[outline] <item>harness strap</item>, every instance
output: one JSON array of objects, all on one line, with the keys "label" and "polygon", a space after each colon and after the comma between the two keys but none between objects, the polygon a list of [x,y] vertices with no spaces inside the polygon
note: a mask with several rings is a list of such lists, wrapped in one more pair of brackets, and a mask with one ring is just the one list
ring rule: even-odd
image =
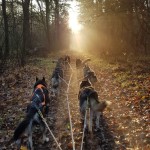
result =
[{"label": "harness strap", "polygon": [[84,122],[83,131],[81,145],[81,149],[80,150],[84,149],[83,148],[84,139],[85,135],[85,131],[87,123],[87,117],[88,109],[90,109],[89,102],[89,97],[87,96],[86,110],[85,111]]},{"label": "harness strap", "polygon": [[[36,92],[36,90],[40,89],[43,95],[43,97],[44,101],[41,103],[43,107],[46,103],[45,100],[46,102],[46,100],[44,92],[42,88],[44,88],[46,87],[41,84],[39,84],[38,86],[37,84],[35,91],[33,92]],[[36,95],[38,98],[40,97],[36,94]],[[34,96],[34,93],[33,94]]]},{"label": "harness strap", "polygon": [[89,97],[87,95],[87,102],[86,109],[89,109],[90,107]]},{"label": "harness strap", "polygon": [[37,108],[38,113],[42,119],[42,120],[46,126],[50,133],[57,145],[60,150],[62,150],[62,148],[61,148],[59,143],[57,141],[54,135],[50,129],[46,121],[46,120],[43,115],[40,109],[35,105],[36,110]]}]

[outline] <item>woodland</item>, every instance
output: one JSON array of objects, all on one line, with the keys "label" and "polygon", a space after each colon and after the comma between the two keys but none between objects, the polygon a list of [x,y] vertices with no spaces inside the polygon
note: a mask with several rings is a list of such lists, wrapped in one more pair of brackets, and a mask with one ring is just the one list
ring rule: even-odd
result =
[{"label": "woodland", "polygon": [[[0,10],[0,25],[0,60],[2,64],[8,59],[12,59],[17,59],[19,64],[23,65],[27,56],[37,50],[41,50],[43,54],[44,53],[66,49],[69,49],[71,32],[68,26],[68,22],[69,14],[68,9],[71,1],[63,0],[47,0],[43,1],[37,0],[36,1],[30,0],[2,0]],[[145,54],[145,55],[149,54],[150,27],[149,18],[150,14],[149,10],[150,4],[149,0],[82,0],[78,0],[80,8],[79,22],[85,26],[81,33],[82,41],[81,47],[84,49],[91,50],[102,53],[106,54],[107,53],[115,54],[125,53],[129,55],[132,54]]]},{"label": "woodland", "polygon": [[[16,150],[16,145],[9,142],[17,126],[25,116],[27,106],[30,102],[36,77],[45,77],[48,84],[48,91],[51,91],[51,78],[56,66],[55,61],[61,57],[70,56],[71,60],[68,70],[64,67],[64,77],[62,80],[62,85],[59,90],[60,93],[55,100],[50,93],[50,111],[46,120],[49,127],[55,136],[60,146],[64,150],[79,150],[81,146],[83,127],[80,121],[80,116],[78,96],[80,82],[83,80],[83,68],[77,69],[75,63],[77,59],[85,60],[91,58],[88,64],[96,74],[98,81],[94,87],[98,93],[99,99],[109,101],[111,105],[107,107],[100,119],[100,126],[98,129],[94,128],[92,136],[85,132],[83,146],[83,150],[146,150],[150,149],[150,62],[150,0],[0,0],[0,103],[0,150]],[[41,136],[36,129],[33,134],[33,144],[36,150],[54,150],[59,149],[55,141],[48,131],[48,135],[50,139],[48,143],[42,144],[40,140]],[[78,23],[72,22],[72,28],[69,24],[69,20],[75,20],[70,14],[71,10],[78,15]],[[21,150],[27,150],[24,146]]]}]

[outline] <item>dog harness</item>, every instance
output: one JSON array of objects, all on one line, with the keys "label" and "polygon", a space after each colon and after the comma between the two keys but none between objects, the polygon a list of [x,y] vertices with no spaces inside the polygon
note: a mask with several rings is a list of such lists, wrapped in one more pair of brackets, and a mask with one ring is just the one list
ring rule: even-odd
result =
[{"label": "dog harness", "polygon": [[46,100],[44,92],[42,88],[44,88],[46,87],[41,84],[40,84],[38,85],[37,85],[34,91],[33,96],[35,94],[37,98],[38,97],[40,99],[39,95],[35,93],[39,88],[40,89],[42,93],[44,101],[40,104],[42,104],[42,106],[46,105],[46,101],[45,103]]},{"label": "dog harness", "polygon": [[[94,89],[93,87],[90,86],[86,87],[81,88],[79,95],[79,97],[78,97],[80,100],[80,105],[81,107],[84,102],[85,100],[86,102],[93,93],[94,96],[96,101],[98,101],[98,97],[97,93]],[[88,107],[90,107],[90,102],[88,102]]]},{"label": "dog harness", "polygon": [[[40,112],[45,115],[46,114],[48,114],[49,109],[47,105],[46,104],[46,96],[44,92],[44,91],[43,87],[44,88],[48,89],[43,85],[41,84],[37,84],[39,85],[35,86],[35,90],[33,92],[31,100],[31,105],[30,103],[27,107],[27,112],[31,110],[30,109],[34,112],[34,111],[38,110],[38,114]],[[39,93],[40,91],[40,95],[36,93],[37,89]]]}]

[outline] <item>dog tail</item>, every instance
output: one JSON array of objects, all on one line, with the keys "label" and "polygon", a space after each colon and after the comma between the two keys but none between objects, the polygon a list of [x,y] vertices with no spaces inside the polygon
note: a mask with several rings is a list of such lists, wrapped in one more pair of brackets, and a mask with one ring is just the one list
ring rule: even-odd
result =
[{"label": "dog tail", "polygon": [[98,101],[98,100],[94,98],[90,98],[90,102],[91,106],[94,111],[103,112],[107,106],[108,105],[106,101]]},{"label": "dog tail", "polygon": [[27,128],[34,116],[36,112],[36,109],[32,109],[32,107],[29,111],[29,112],[24,120],[20,123],[16,129],[15,128],[14,134],[11,140],[12,141],[16,141],[20,138],[23,133]]},{"label": "dog tail", "polygon": [[57,63],[59,61],[57,60],[52,60],[52,63]]},{"label": "dog tail", "polygon": [[106,101],[100,101],[97,106],[96,108],[98,110],[96,111],[103,112],[107,106],[108,105]]},{"label": "dog tail", "polygon": [[92,60],[89,58],[85,60],[81,63],[84,65],[88,62]]},{"label": "dog tail", "polygon": [[29,125],[30,121],[29,119],[26,119],[22,121],[18,126],[14,132],[13,138],[12,139],[13,141],[17,141],[23,133],[27,127]]},{"label": "dog tail", "polygon": [[21,136],[27,127],[29,125],[30,121],[29,119],[24,119],[18,126],[15,130],[14,133],[13,137],[8,141],[8,144],[10,144],[18,140]]}]

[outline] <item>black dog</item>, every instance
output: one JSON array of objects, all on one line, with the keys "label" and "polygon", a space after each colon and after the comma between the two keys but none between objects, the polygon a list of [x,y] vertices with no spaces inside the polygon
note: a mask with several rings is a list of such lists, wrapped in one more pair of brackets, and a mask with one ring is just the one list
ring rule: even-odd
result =
[{"label": "black dog", "polygon": [[70,63],[71,61],[70,56],[66,55],[64,59],[65,68],[68,69],[70,68]]},{"label": "black dog", "polygon": [[64,70],[63,72],[64,68],[64,64],[65,66],[64,62],[64,58],[62,57],[61,57],[57,60],[53,60],[53,63],[56,63],[56,66],[53,72],[52,77],[56,75],[57,73],[62,79],[64,75]]},{"label": "black dog", "polygon": [[99,123],[100,113],[103,112],[107,105],[106,101],[99,101],[98,94],[95,89],[91,86],[91,83],[87,80],[83,80],[80,84],[80,88],[78,96],[80,108],[81,115],[81,119],[84,120],[85,115],[85,111],[86,111],[88,107],[90,110],[90,120],[89,131],[92,132],[93,118],[93,116],[96,116],[96,124],[97,128],[99,127]]},{"label": "black dog", "polygon": [[71,61],[70,56],[66,55],[64,59],[65,62],[70,63]]},{"label": "black dog", "polygon": [[59,93],[58,90],[60,86],[61,80],[62,77],[63,79],[63,70],[59,68],[55,68],[55,70],[53,72],[51,79],[51,93],[55,98],[58,93]]},{"label": "black dog", "polygon": [[76,59],[76,68],[78,69],[82,67],[82,63],[81,59]]},{"label": "black dog", "polygon": [[97,78],[94,71],[87,65],[85,65],[83,69],[84,78],[89,80],[92,84],[93,85],[99,80]]},{"label": "black dog", "polygon": [[43,121],[42,120],[41,116],[39,115],[38,110],[40,110],[44,116],[45,115],[48,113],[47,109],[49,101],[49,93],[47,89],[47,85],[45,81],[45,80],[44,76],[42,80],[40,80],[37,78],[36,77],[36,82],[34,86],[33,94],[31,99],[31,103],[28,105],[27,112],[25,119],[20,123],[14,132],[13,138],[10,140],[16,142],[18,146],[18,150],[20,150],[20,149],[22,142],[23,136],[27,135],[28,140],[27,143],[27,149],[29,150],[33,150],[33,146],[32,137],[33,127],[37,124],[39,124],[42,130],[43,134],[43,142],[48,142],[49,140],[50,139],[46,137],[46,127]]},{"label": "black dog", "polygon": [[98,80],[94,72],[95,71],[90,71],[88,72],[87,73],[87,74],[85,78],[89,79],[93,86]]},{"label": "black dog", "polygon": [[81,68],[85,65],[90,61],[92,60],[89,58],[83,61],[80,59],[76,59],[76,67],[77,69]]},{"label": "black dog", "polygon": [[59,90],[58,92],[60,85],[61,87],[61,80],[63,79],[64,75],[64,67],[65,69],[64,59],[65,58],[61,57],[56,61],[53,62],[56,62],[56,66],[51,77],[51,94],[53,95],[50,95],[56,97],[59,92]]}]

